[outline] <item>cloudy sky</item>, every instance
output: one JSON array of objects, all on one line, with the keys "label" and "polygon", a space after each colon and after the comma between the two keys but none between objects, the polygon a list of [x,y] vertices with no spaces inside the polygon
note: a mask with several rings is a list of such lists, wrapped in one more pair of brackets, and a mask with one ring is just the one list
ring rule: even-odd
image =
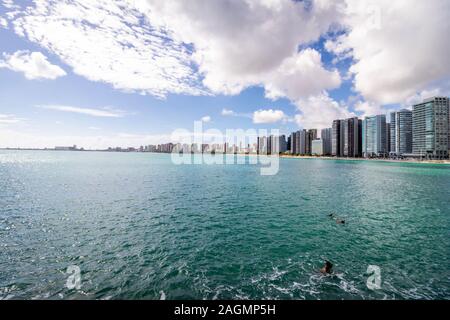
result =
[{"label": "cloudy sky", "polygon": [[276,128],[287,134],[299,128],[322,128],[331,126],[331,120],[357,115],[361,117],[389,112],[433,95],[450,95],[450,43],[447,38],[450,27],[450,0],[306,0],[302,1],[280,0],[36,0],[0,0],[0,147],[49,147],[75,144],[88,148],[101,148],[109,146],[136,146],[167,141],[174,130],[181,128],[192,130],[194,121],[203,121],[205,128],[227,129]]}]

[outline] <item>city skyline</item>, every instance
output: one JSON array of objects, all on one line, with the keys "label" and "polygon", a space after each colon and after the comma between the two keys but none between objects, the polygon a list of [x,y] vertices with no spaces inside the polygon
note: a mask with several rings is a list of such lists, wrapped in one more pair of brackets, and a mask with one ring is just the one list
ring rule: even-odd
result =
[{"label": "city skyline", "polygon": [[287,136],[276,131],[260,130],[259,134],[256,130],[227,130],[224,134],[217,130],[209,132],[202,132],[203,124],[200,120],[194,125],[195,129],[193,134],[180,134],[181,142],[174,141],[153,145],[142,145],[138,147],[127,147],[119,146],[100,149],[85,149],[76,145],[70,146],[56,146],[52,148],[44,148],[44,150],[67,151],[100,151],[133,152],[174,153],[206,153],[313,156],[329,156],[339,158],[391,158],[400,159],[423,158],[439,160],[449,159],[450,151],[450,97],[432,97],[412,106],[412,110],[404,109],[390,113],[390,120],[384,115],[369,116],[361,120],[357,117],[333,120],[331,127],[320,130],[314,129],[296,131]]},{"label": "city skyline", "polygon": [[[121,4],[105,1],[90,2],[22,1],[2,0],[0,6],[0,147],[46,147],[78,145],[90,150],[119,146],[123,147],[167,143],[173,131],[179,128],[191,129],[193,121],[202,121],[206,128],[279,129],[286,137],[299,130],[318,129],[317,136],[336,119],[361,118],[398,111],[432,96],[449,96],[450,66],[443,52],[448,52],[446,42],[435,40],[445,37],[448,23],[443,7],[448,8],[448,2],[436,0],[425,4],[419,0],[414,7],[407,1],[399,1],[395,8],[390,8],[389,1],[377,1],[374,5],[361,6],[351,0],[298,2],[288,1],[242,1],[225,9],[223,1],[209,1],[204,8],[198,1],[189,5],[166,1],[164,6],[157,1],[125,1]],[[391,23],[392,17],[400,19],[406,30],[421,28],[424,34],[420,44]],[[187,26],[194,19],[200,23],[186,29],[173,17],[181,17]],[[424,13],[436,18],[425,26],[421,19]],[[265,21],[272,21],[278,28],[260,28]],[[244,11],[251,19],[235,14]],[[412,42],[418,49],[411,53]],[[410,61],[401,59],[407,53]],[[372,64],[377,66],[377,71],[370,68]],[[203,9],[212,14],[203,15]]]}]

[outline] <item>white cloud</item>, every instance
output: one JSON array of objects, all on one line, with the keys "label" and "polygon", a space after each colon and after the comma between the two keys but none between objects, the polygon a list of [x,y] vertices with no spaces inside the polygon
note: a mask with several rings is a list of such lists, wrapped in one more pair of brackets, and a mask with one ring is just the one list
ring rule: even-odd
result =
[{"label": "white cloud", "polygon": [[[331,22],[339,12],[333,2],[317,0],[308,8],[306,2],[283,1],[276,0],[272,1],[247,0],[243,1],[169,1],[149,0],[142,7],[151,21],[170,30],[172,36],[184,42],[193,44],[195,48],[193,58],[199,66],[199,70],[204,76],[203,84],[213,92],[221,94],[237,94],[249,86],[260,85],[266,88],[268,96],[275,98],[281,96],[295,99],[299,96],[319,93],[322,89],[333,88],[339,85],[339,77],[337,73],[324,70],[320,60],[320,55],[315,54],[313,49],[298,54],[298,46],[317,40],[321,34],[329,29]],[[318,72],[320,81],[310,81],[313,71]]]},{"label": "white cloud", "polygon": [[87,108],[83,108],[71,106],[55,105],[41,105],[36,107],[44,109],[65,112],[82,114],[96,117],[119,118],[124,117],[127,113],[121,110],[113,109],[115,108],[106,107],[99,109]]},{"label": "white cloud", "polygon": [[381,104],[399,103],[434,84],[436,88],[440,86],[440,81],[447,81],[450,77],[450,61],[448,55],[450,51],[450,42],[446,41],[450,27],[450,0],[432,0],[428,1],[416,0],[372,0],[368,1],[352,0],[345,0],[345,6],[342,6],[344,14],[341,22],[350,30],[345,34],[339,37],[335,43],[328,43],[326,47],[340,56],[351,54],[355,60],[350,70],[354,75],[355,89],[363,95],[365,99]]},{"label": "white cloud", "polygon": [[437,96],[449,96],[450,94],[450,80],[448,83],[444,84],[440,87],[431,89],[426,89],[408,98],[404,104],[405,107],[410,107],[415,104],[419,103],[425,100],[426,99]]},{"label": "white cloud", "polygon": [[273,99],[287,97],[294,101],[306,97],[320,94],[325,89],[333,89],[339,87],[341,83],[341,79],[339,73],[335,70],[331,71],[327,70],[322,66],[321,55],[319,52],[313,49],[306,49],[295,55],[286,59],[276,71],[269,75],[265,81],[266,97]]},{"label": "white cloud", "polygon": [[20,8],[20,6],[16,5],[15,5],[13,0],[3,0],[2,3],[2,4],[5,8],[12,9],[16,9]]},{"label": "white cloud", "polygon": [[356,115],[354,113],[349,111],[348,107],[340,104],[332,99],[326,92],[316,96],[311,96],[306,99],[301,99],[296,102],[298,109],[301,113],[295,116],[295,120],[300,127],[307,129],[322,129],[331,127],[333,120],[349,118]]},{"label": "white cloud", "polygon": [[224,116],[234,116],[237,114],[232,110],[224,108],[221,113]]},{"label": "white cloud", "polygon": [[[296,117],[301,125],[323,125],[329,120],[324,112],[340,117],[349,113],[347,107],[332,100],[326,91],[339,87],[342,82],[340,73],[325,66],[319,51],[308,47],[330,30],[344,32],[336,39],[335,33],[327,35],[331,37],[324,47],[336,55],[334,62],[349,58],[352,65],[348,74],[353,81],[355,89],[363,98],[355,111],[364,114],[374,112],[384,104],[401,103],[423,92],[442,91],[443,83],[448,83],[450,72],[448,56],[450,44],[446,39],[450,24],[448,17],[450,2],[446,0],[376,0],[361,1],[357,0],[321,0],[301,1],[279,0],[205,1],[141,0],[99,1],[81,0],[35,0],[34,5],[23,9],[6,0],[12,11],[5,15],[11,30],[55,54],[78,74],[91,80],[108,83],[121,90],[145,93],[163,97],[170,93],[195,95],[208,94],[238,94],[247,87],[258,86],[264,88],[267,98],[274,99],[285,97],[297,105],[302,113]],[[238,112],[221,112],[226,116],[241,116]]]},{"label": "white cloud", "polygon": [[[128,91],[136,91],[162,97],[170,93],[195,95],[212,93],[223,94],[238,94],[245,88],[256,85],[266,87],[267,95],[273,98],[285,96],[293,100],[300,96],[319,93],[323,89],[334,88],[340,84],[339,73],[325,70],[320,62],[320,54],[311,49],[298,54],[298,47],[314,41],[327,31],[339,12],[335,4],[325,0],[316,0],[311,3],[278,0],[208,1],[194,0],[190,1],[130,0],[115,1],[101,0],[97,1],[83,0],[67,1],[45,0],[34,0],[35,5],[22,9],[10,17],[15,32],[51,51],[72,68],[74,72],[91,80],[109,83],[116,88]],[[318,81],[310,81],[313,72],[318,75]]]},{"label": "white cloud", "polygon": [[372,102],[366,101],[357,101],[354,105],[354,110],[363,118],[370,116],[373,116],[385,113],[386,112],[380,104]]},{"label": "white cloud", "polygon": [[25,121],[25,119],[23,118],[18,117],[14,115],[8,114],[0,114],[0,125],[4,125],[15,124]]},{"label": "white cloud", "polygon": [[18,51],[12,54],[3,53],[3,60],[0,59],[0,68],[6,68],[18,72],[24,73],[25,77],[30,80],[39,79],[49,79],[53,80],[66,75],[66,73],[63,69],[56,65],[51,64],[48,60],[46,56],[39,52]]},{"label": "white cloud", "polygon": [[73,69],[74,73],[85,77],[90,80],[108,83],[121,90],[152,94],[161,97],[169,93],[198,95],[205,92],[198,83],[198,78],[193,69],[190,50],[186,45],[171,39],[163,29],[151,25],[140,12],[136,10],[131,0],[116,1],[102,0],[93,1],[87,0],[66,1],[54,0],[36,0],[33,5],[21,11],[11,19],[16,33],[27,38],[52,52]]},{"label": "white cloud", "polygon": [[253,119],[253,114],[251,113],[240,113],[230,109],[224,108],[221,113],[222,116],[229,116],[245,118]]},{"label": "white cloud", "polygon": [[279,122],[284,120],[287,118],[283,111],[281,110],[277,110],[269,109],[267,110],[259,110],[254,112],[253,115],[253,122],[256,124],[269,124]]},{"label": "white cloud", "polygon": [[209,116],[205,116],[201,118],[201,121],[205,123],[211,122],[211,117]]},{"label": "white cloud", "polygon": [[8,21],[5,19],[1,17],[0,18],[0,27],[7,28],[8,26]]}]

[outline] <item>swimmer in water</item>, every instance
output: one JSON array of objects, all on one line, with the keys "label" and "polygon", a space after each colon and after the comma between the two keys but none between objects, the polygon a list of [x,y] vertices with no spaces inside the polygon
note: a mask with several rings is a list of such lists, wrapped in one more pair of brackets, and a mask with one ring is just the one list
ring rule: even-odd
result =
[{"label": "swimmer in water", "polygon": [[345,224],[345,220],[337,219],[336,222],[338,224]]},{"label": "swimmer in water", "polygon": [[324,265],[320,270],[320,272],[323,274],[331,274],[332,272],[332,270],[333,266],[331,262],[327,261],[326,260]]}]

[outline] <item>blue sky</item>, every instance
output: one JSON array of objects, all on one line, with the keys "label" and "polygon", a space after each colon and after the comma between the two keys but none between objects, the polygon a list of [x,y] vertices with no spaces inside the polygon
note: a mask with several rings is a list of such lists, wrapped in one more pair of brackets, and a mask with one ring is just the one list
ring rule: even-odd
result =
[{"label": "blue sky", "polygon": [[[386,43],[396,42],[385,34],[393,27],[392,38],[401,36],[395,26],[386,25],[371,29],[360,40],[361,19],[350,18],[336,6],[313,4],[313,8],[304,8],[302,2],[278,1],[265,5],[250,5],[252,0],[224,8],[231,12],[224,14],[223,0],[207,2],[212,17],[203,16],[202,4],[195,0],[190,8],[175,2],[143,1],[136,7],[126,0],[114,2],[98,1],[90,10],[92,17],[78,16],[77,12],[87,5],[85,1],[20,1],[2,0],[0,6],[0,147],[52,147],[56,144],[77,144],[88,148],[105,147],[109,145],[137,145],[163,142],[169,139],[170,133],[178,128],[193,129],[193,122],[208,116],[203,127],[223,130],[230,128],[276,128],[287,134],[299,128],[320,128],[331,126],[331,119],[357,115],[361,117],[396,109],[432,94],[448,94],[448,62],[442,59],[443,68],[422,78],[410,74],[407,66],[401,66],[401,59],[396,62],[400,72],[387,80],[384,74],[392,70],[391,61],[408,48],[386,49]],[[410,58],[418,70],[431,67],[419,54]],[[200,15],[204,19],[193,27],[186,28],[177,21],[198,21]],[[252,20],[234,13],[246,10],[254,14]],[[428,32],[434,35],[442,30],[430,25]],[[370,51],[362,40],[369,40],[375,39]],[[406,19],[405,24],[415,25],[416,19]],[[258,19],[271,25],[268,29],[258,23]],[[428,10],[432,11],[437,0],[430,2]],[[381,32],[386,39],[379,40]],[[234,112],[223,114],[224,109]],[[383,18],[382,3],[379,8]]]}]

